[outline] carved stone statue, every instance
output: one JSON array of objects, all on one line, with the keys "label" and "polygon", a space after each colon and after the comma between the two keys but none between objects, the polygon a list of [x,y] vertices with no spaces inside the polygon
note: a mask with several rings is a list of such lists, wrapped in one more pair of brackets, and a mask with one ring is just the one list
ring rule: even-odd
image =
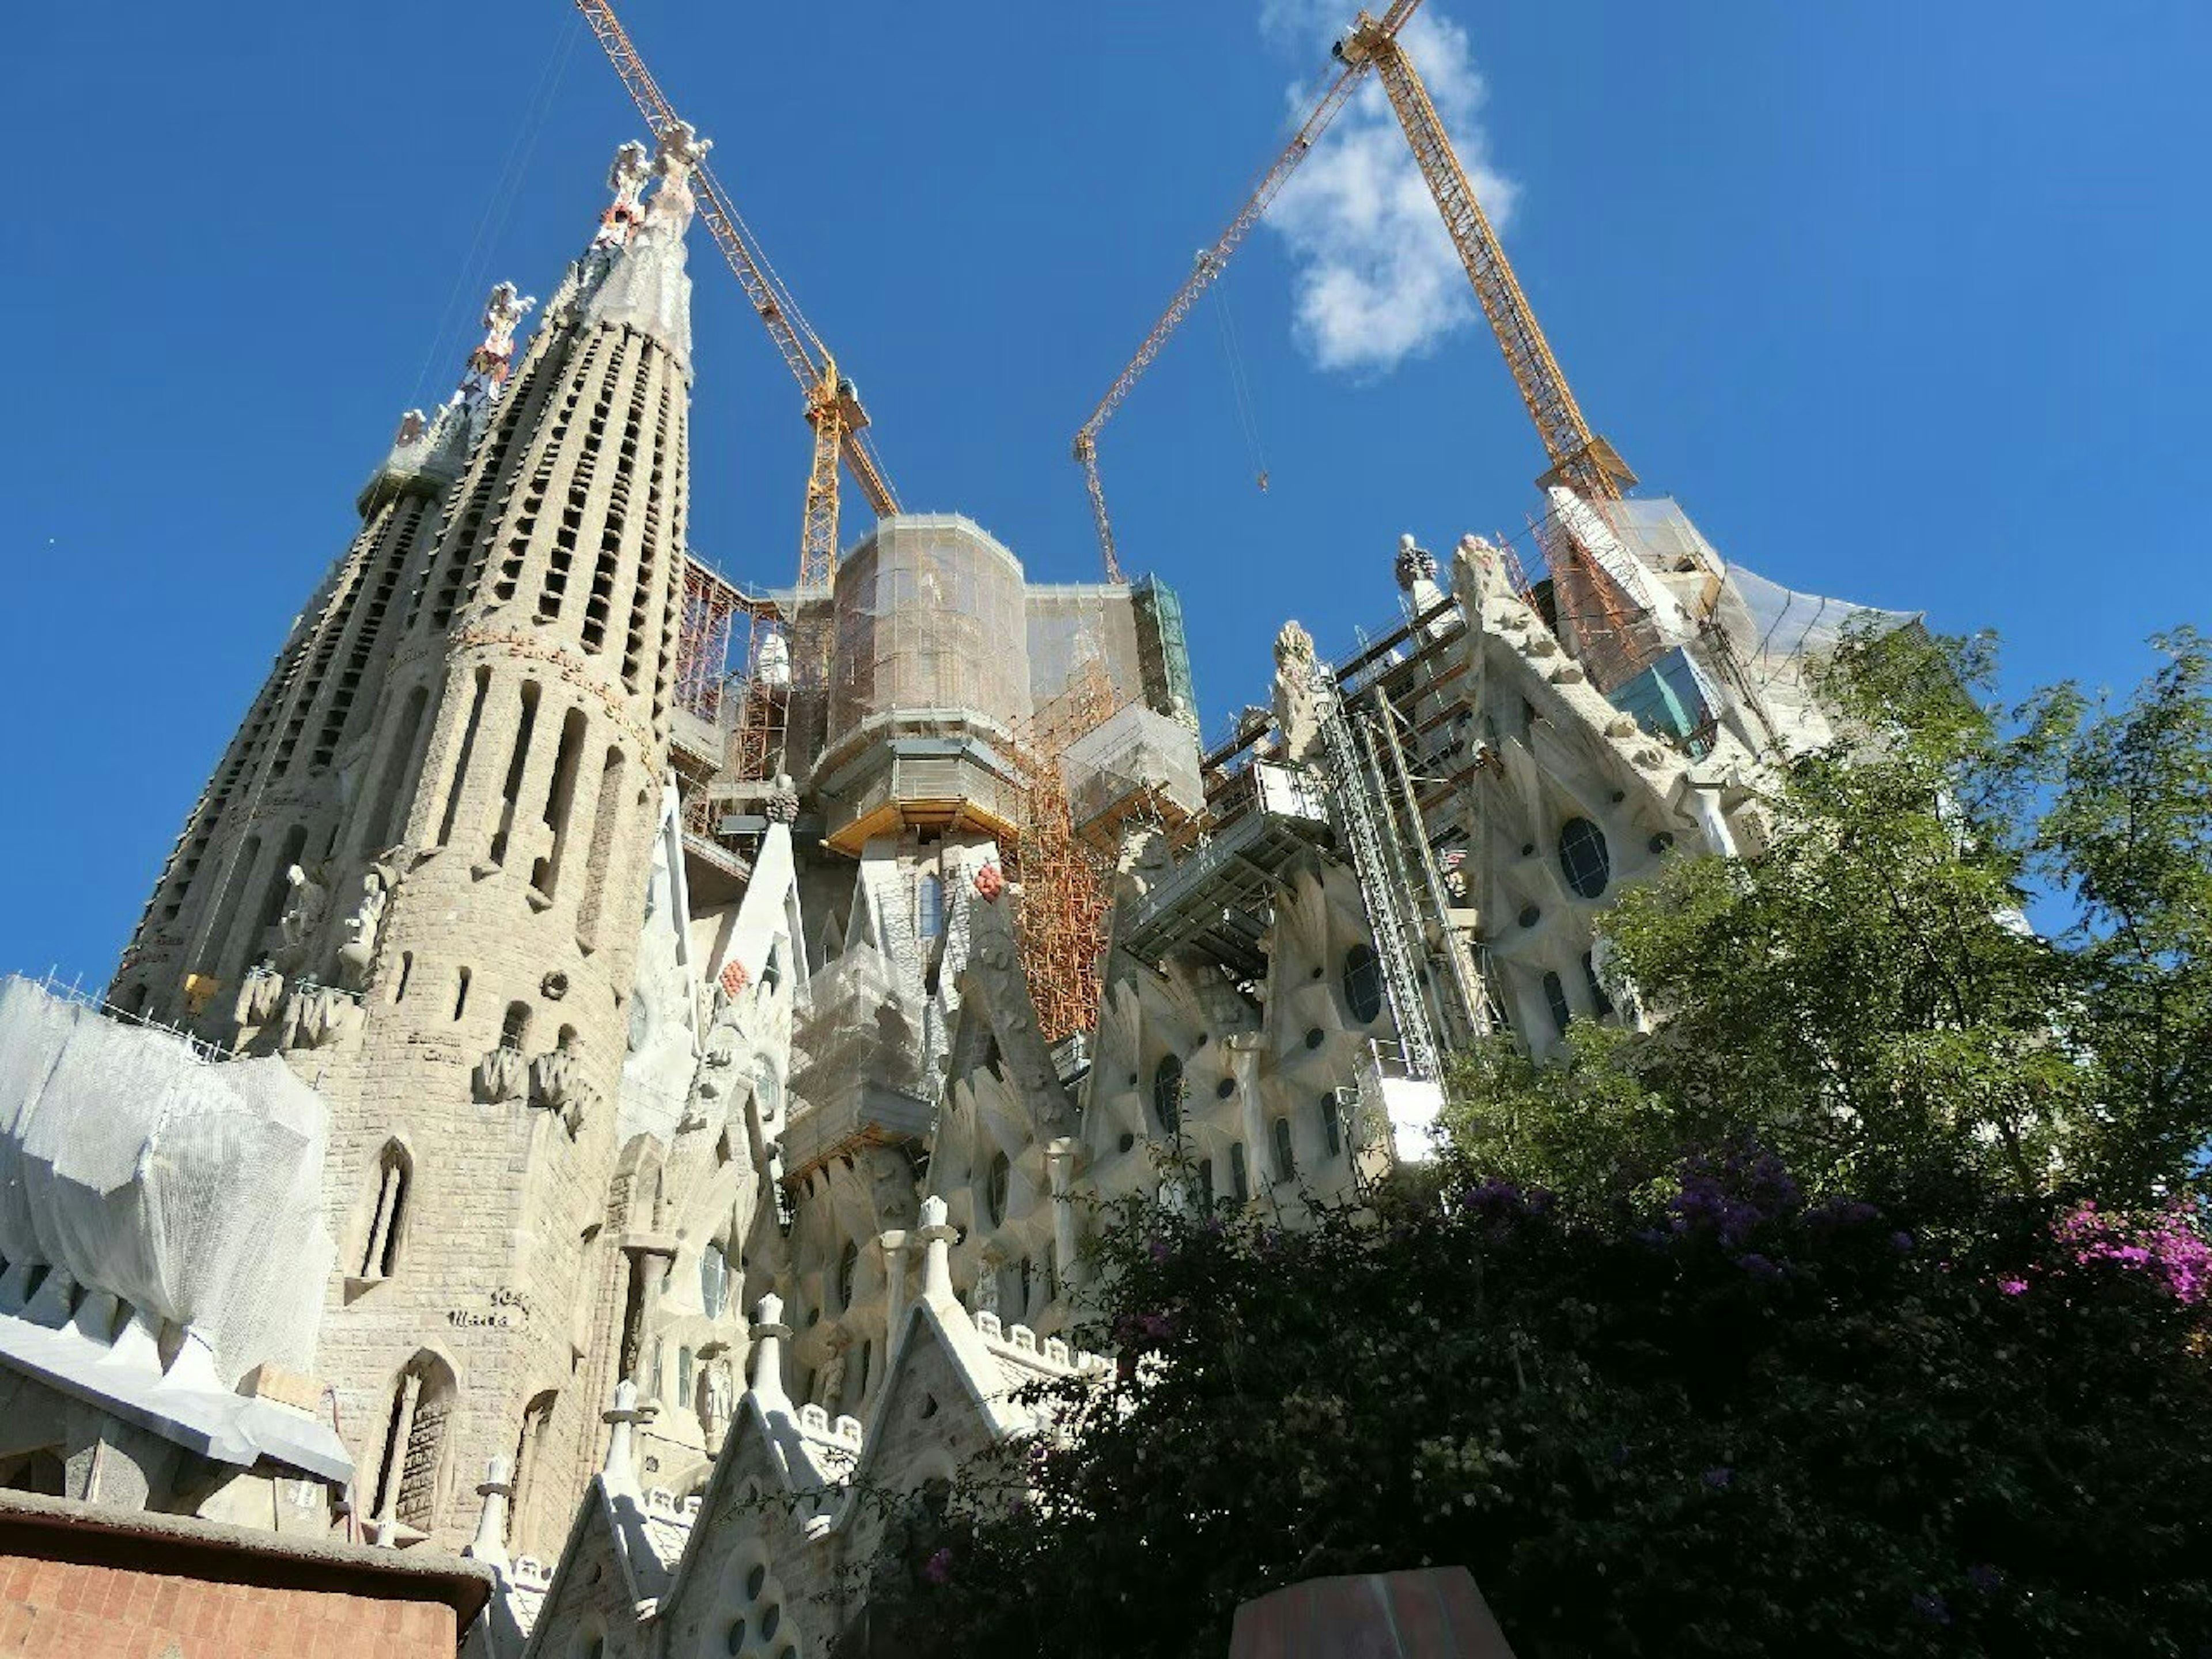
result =
[{"label": "carved stone statue", "polygon": [[841,1333],[831,1340],[829,1356],[817,1375],[811,1403],[821,1406],[825,1412],[836,1410],[841,1405],[846,1376],[848,1339]]},{"label": "carved stone statue", "polygon": [[281,944],[276,956],[276,965],[287,974],[296,974],[307,965],[307,953],[327,910],[328,891],[321,878],[325,871],[319,864],[312,875],[300,864],[293,864],[287,872],[289,896],[278,923]]},{"label": "carved stone statue", "polygon": [[1417,545],[1413,535],[1407,533],[1401,535],[1395,563],[1395,576],[1402,591],[1413,592],[1419,583],[1434,584],[1438,565],[1433,555]]},{"label": "carved stone statue", "polygon": [[337,974],[341,986],[357,992],[365,988],[374,961],[376,942],[395,873],[382,863],[372,865],[362,878],[362,892],[355,909],[343,924],[346,937],[337,951]]},{"label": "carved stone statue", "polygon": [[1512,592],[1500,550],[1482,538],[1471,533],[1462,536],[1454,559],[1454,584],[1458,594],[1472,617],[1478,615],[1482,604]]},{"label": "carved stone statue", "polygon": [[537,1104],[557,1113],[572,1134],[577,1131],[585,1115],[599,1104],[597,1091],[584,1076],[582,1058],[577,1039],[572,1033],[555,1049],[532,1060],[530,1066],[531,1084]]},{"label": "carved stone statue", "polygon": [[999,1315],[1000,1311],[1001,1294],[1000,1274],[997,1263],[988,1259],[979,1270],[974,1293],[974,1311],[978,1314]]},{"label": "carved stone statue", "polygon": [[757,655],[756,678],[760,686],[774,689],[787,687],[791,682],[791,663],[789,646],[785,635],[780,632],[769,632],[763,640]]},{"label": "carved stone statue", "polygon": [[626,142],[617,150],[606,181],[613,197],[591,245],[592,251],[618,249],[626,245],[643,215],[639,198],[653,172],[646,146],[635,140]]},{"label": "carved stone statue", "polygon": [[427,428],[426,417],[422,409],[408,409],[402,416],[394,439],[395,447],[404,447],[416,442],[422,435]]},{"label": "carved stone statue", "polygon": [[522,1098],[526,1091],[529,1071],[522,1054],[503,1044],[488,1051],[472,1071],[472,1088],[475,1099],[484,1103],[495,1103]]},{"label": "carved stone statue", "polygon": [[1289,621],[1279,630],[1273,650],[1277,666],[1273,690],[1273,714],[1283,736],[1283,758],[1296,764],[1309,761],[1319,744],[1322,709],[1316,684],[1317,662],[1314,642],[1310,634],[1297,621]]},{"label": "carved stone statue", "polygon": [[717,1355],[707,1366],[703,1391],[702,1425],[709,1447],[717,1447],[726,1432],[734,1407],[734,1386],[731,1366],[726,1355]]}]

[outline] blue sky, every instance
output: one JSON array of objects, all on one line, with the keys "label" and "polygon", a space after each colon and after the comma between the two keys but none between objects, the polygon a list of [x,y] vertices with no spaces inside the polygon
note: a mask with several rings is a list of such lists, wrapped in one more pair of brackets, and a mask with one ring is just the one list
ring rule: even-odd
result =
[{"label": "blue sky", "polygon": [[[1941,629],[1997,628],[2015,688],[2063,676],[2125,687],[2148,668],[2152,630],[2212,612],[2194,506],[2206,497],[2204,273],[2212,9],[2193,3],[1787,6],[1768,0],[1559,8],[1430,0],[1417,51],[1504,221],[1506,242],[1586,410],[1655,489],[1676,495],[1724,553],[1794,586],[1926,612]],[[39,9],[15,21],[0,77],[0,132],[19,162],[6,244],[13,292],[0,653],[12,810],[0,815],[0,964],[106,975],[181,821],[301,600],[351,533],[350,500],[403,409],[449,390],[492,280],[545,294],[593,224],[607,155],[638,127],[612,74],[562,0],[478,0],[444,9],[237,3],[219,14],[140,3]],[[731,6],[628,0],[623,15],[673,100],[717,143],[716,170],[874,412],[881,454],[908,506],[974,515],[1046,580],[1091,580],[1097,556],[1067,438],[1280,139],[1293,96],[1322,65],[1334,9],[1315,0],[1125,0],[1109,7]],[[1334,652],[1394,613],[1388,562],[1401,530],[1443,550],[1463,530],[1521,532],[1543,458],[1487,333],[1435,267],[1379,114],[1353,111],[1222,284],[1272,488],[1259,493],[1215,301],[1202,307],[1109,429],[1101,451],[1127,562],[1182,590],[1207,722],[1264,692],[1274,629],[1296,615]],[[694,543],[739,580],[781,584],[793,572],[806,447],[793,384],[698,237]]]}]

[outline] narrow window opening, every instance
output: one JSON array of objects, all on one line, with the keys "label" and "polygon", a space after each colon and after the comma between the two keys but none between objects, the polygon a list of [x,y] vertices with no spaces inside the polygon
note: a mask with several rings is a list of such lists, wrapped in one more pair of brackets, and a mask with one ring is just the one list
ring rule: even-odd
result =
[{"label": "narrow window opening", "polygon": [[523,780],[527,767],[540,689],[535,682],[525,682],[520,691],[520,711],[514,743],[502,788],[499,823],[489,845],[489,861],[495,866],[504,862]]},{"label": "narrow window opening", "polygon": [[532,1010],[528,1002],[516,1001],[508,1004],[503,1017],[500,1046],[519,1053],[523,1050],[532,1017]]},{"label": "narrow window opening", "polygon": [[365,1279],[389,1279],[395,1270],[405,1228],[407,1193],[411,1182],[411,1162],[404,1148],[396,1142],[388,1143],[379,1158],[374,1205],[361,1261],[359,1277]]},{"label": "narrow window opening", "polygon": [[413,953],[410,951],[402,951],[400,960],[399,971],[395,981],[392,1000],[396,1003],[403,1000],[406,994],[414,962]]},{"label": "narrow window opening", "polygon": [[1233,1143],[1231,1147],[1231,1188],[1234,1199],[1241,1204],[1249,1199],[1249,1188],[1246,1152],[1242,1143]]},{"label": "narrow window opening", "polygon": [[465,726],[442,818],[438,842],[441,847],[449,844],[455,828],[489,685],[491,671],[487,667],[478,668],[471,707]]},{"label": "narrow window opening", "polygon": [[387,752],[374,796],[368,804],[362,849],[372,852],[389,844],[392,823],[427,711],[428,694],[427,686],[418,685],[410,692]]},{"label": "narrow window opening", "polygon": [[1274,1177],[1279,1181],[1287,1181],[1295,1177],[1296,1170],[1291,1127],[1287,1117],[1278,1117],[1273,1121],[1272,1131]]},{"label": "narrow window opening", "polygon": [[471,983],[471,970],[465,966],[457,970],[457,992],[452,1018],[456,1023],[464,1017]]},{"label": "narrow window opening", "polygon": [[549,900],[556,896],[562,866],[586,720],[581,708],[572,708],[564,719],[543,820],[551,837],[547,855],[537,861],[532,872],[532,884]]}]

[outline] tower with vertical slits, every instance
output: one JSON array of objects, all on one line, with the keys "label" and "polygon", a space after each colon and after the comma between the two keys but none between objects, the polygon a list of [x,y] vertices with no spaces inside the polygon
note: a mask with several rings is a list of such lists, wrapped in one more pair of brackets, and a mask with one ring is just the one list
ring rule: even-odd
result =
[{"label": "tower with vertical slits", "polygon": [[301,617],[162,873],[110,996],[128,1010],[189,1022],[227,1047],[283,1053],[330,1105],[325,1201],[340,1254],[316,1354],[360,1465],[355,1510],[371,1533],[465,1538],[486,1460],[507,1456],[563,1515],[582,1482],[623,1342],[624,1241],[599,1237],[615,1173],[615,1122],[642,902],[668,769],[670,704],[684,556],[690,349],[684,242],[698,141],[672,130],[653,160],[626,145],[611,178],[616,200],[519,351],[513,334],[529,302],[502,285],[461,392],[429,422],[413,416],[361,499],[363,528]]}]

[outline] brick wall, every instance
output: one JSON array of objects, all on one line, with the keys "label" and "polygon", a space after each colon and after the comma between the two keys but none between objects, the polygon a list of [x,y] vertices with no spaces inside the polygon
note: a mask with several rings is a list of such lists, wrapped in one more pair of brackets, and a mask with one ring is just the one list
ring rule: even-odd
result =
[{"label": "brick wall", "polygon": [[67,1500],[0,1493],[0,1654],[27,1659],[450,1659],[491,1592],[492,1576],[481,1564],[428,1550],[378,1550],[329,1538],[276,1534],[191,1518],[102,1509]]},{"label": "brick wall", "polygon": [[457,1613],[443,1604],[387,1601],[337,1591],[198,1580],[143,1570],[0,1554],[0,1654],[40,1659],[319,1659],[367,1655],[449,1659],[458,1647]]}]

